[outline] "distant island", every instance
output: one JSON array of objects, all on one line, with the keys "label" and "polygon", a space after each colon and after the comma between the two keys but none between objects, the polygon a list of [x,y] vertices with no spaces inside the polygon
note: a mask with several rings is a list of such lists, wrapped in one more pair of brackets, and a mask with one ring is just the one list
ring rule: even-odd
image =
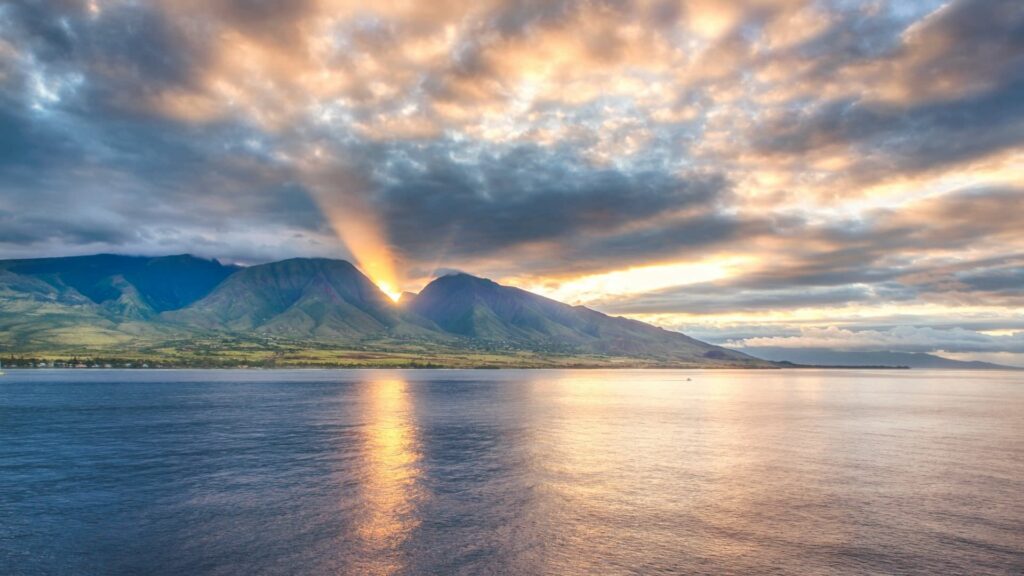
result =
[{"label": "distant island", "polygon": [[759,358],[780,363],[803,366],[857,368],[876,368],[880,367],[893,368],[959,370],[1022,370],[1022,368],[980,361],[969,361],[955,360],[921,352],[865,351],[845,351],[815,348],[747,347],[744,351]]},{"label": "distant island", "polygon": [[9,366],[153,368],[158,367],[262,367],[575,368],[594,367],[773,368],[778,364],[627,318],[610,316],[582,306],[573,306],[464,273],[439,276],[418,294],[405,294],[396,304],[352,264],[344,260],[299,258],[242,268],[188,255],[145,257],[102,254],[89,256],[0,261],[0,361]]}]

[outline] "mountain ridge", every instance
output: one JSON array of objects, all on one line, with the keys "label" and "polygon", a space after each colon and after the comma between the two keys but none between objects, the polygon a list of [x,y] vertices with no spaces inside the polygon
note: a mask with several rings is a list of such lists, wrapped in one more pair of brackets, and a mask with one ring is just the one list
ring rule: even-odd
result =
[{"label": "mountain ridge", "polygon": [[247,267],[231,266],[190,256],[141,257],[104,254],[62,258],[0,261],[0,349],[9,353],[30,351],[106,353],[138,350],[153,354],[232,355],[232,347],[251,349],[257,358],[282,358],[282,342],[288,342],[288,354],[305,356],[315,365],[321,352],[411,355],[428,362],[465,353],[487,363],[539,366],[559,362],[574,365],[611,365],[741,367],[771,367],[768,362],[644,323],[558,302],[530,292],[464,273],[443,276],[430,282],[419,294],[406,294],[397,305],[349,261],[323,258],[295,258]]},{"label": "mountain ridge", "polygon": [[518,288],[503,286],[491,280],[458,272],[440,277],[431,282],[406,307],[453,333],[487,340],[544,342],[548,345],[564,345],[604,354],[657,354],[672,358],[679,349],[686,349],[690,358],[697,355],[707,359],[748,362],[749,356],[696,340],[678,332],[674,332],[626,318],[610,316],[583,306],[571,306]]},{"label": "mountain ridge", "polygon": [[[238,270],[238,266],[226,266],[214,259],[203,259],[187,254],[154,257],[99,254],[92,256],[78,256],[32,259],[0,260],[0,270],[20,275],[37,277],[57,287],[62,286],[74,289],[96,303],[100,303],[122,296],[118,287],[110,284],[110,280],[120,276],[123,281],[130,283],[147,305],[157,312],[179,308],[205,295],[223,280]],[[168,283],[163,280],[169,275],[178,276],[179,282]]]}]

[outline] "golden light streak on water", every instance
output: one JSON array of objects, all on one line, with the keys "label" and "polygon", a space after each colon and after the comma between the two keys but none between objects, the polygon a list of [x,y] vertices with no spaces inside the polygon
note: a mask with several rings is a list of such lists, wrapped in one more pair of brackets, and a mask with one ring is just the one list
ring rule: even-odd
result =
[{"label": "golden light streak on water", "polygon": [[368,418],[363,435],[361,493],[364,505],[356,526],[356,533],[366,553],[362,556],[368,565],[361,566],[363,574],[392,574],[402,569],[401,546],[421,521],[415,511],[419,492],[416,481],[420,473],[420,448],[415,426],[412,417],[413,405],[409,396],[408,385],[403,379],[395,379],[376,380],[366,383],[364,402]]}]

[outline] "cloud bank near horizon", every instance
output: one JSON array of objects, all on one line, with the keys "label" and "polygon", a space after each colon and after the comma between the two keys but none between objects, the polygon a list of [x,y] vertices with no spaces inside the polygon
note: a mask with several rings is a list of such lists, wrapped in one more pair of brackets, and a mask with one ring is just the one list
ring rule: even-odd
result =
[{"label": "cloud bank near horizon", "polygon": [[[1024,6],[1012,0],[907,1],[749,0],[743,2],[591,0],[383,3],[373,8],[346,0],[193,1],[64,0],[0,6],[0,257],[27,257],[108,251],[147,254],[185,252],[249,263],[300,255],[348,257],[393,289],[416,289],[440,268],[460,268],[569,300],[727,341],[741,331],[785,339],[816,330],[871,331],[882,325],[914,328],[913,338],[875,339],[881,345],[961,350],[925,337],[925,331],[1011,330],[1024,324],[1024,233],[1018,223],[1024,204]],[[1011,353],[998,338],[973,352]]]}]

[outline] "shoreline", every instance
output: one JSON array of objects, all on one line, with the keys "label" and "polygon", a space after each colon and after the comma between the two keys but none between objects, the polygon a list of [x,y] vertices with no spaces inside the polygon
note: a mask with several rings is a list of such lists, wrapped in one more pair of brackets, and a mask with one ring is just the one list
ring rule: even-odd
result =
[{"label": "shoreline", "polygon": [[[52,367],[4,366],[4,372],[25,371],[79,371],[83,372],[126,371],[144,372],[157,371],[258,371],[262,372],[279,371],[383,370],[429,371],[434,370],[524,370],[530,371],[543,370],[649,370],[655,371],[684,370],[741,370],[745,371],[804,370],[914,370],[906,366],[828,366],[806,365],[768,366],[724,366],[680,365],[676,366],[624,365],[608,366],[604,365],[556,366],[535,365],[531,366],[451,366],[363,365],[337,365],[319,366],[297,365],[268,367],[254,366],[181,366],[119,367],[115,366],[79,367]],[[943,369],[953,371],[966,369]]]}]

